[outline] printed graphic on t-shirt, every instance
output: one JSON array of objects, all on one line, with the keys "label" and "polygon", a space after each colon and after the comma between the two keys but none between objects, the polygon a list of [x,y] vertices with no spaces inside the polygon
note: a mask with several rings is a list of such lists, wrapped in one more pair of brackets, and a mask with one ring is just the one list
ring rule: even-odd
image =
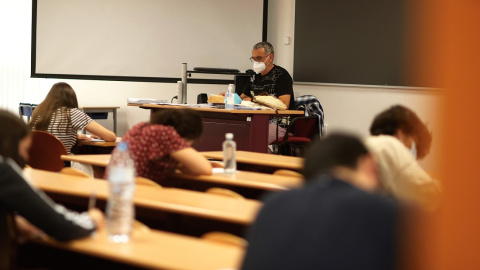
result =
[{"label": "printed graphic on t-shirt", "polygon": [[259,75],[255,76],[255,81],[252,85],[252,96],[257,95],[272,95],[277,96],[276,89],[276,85],[278,81],[279,77],[281,77],[283,73],[284,72],[280,69],[273,68],[267,75],[263,76]]}]

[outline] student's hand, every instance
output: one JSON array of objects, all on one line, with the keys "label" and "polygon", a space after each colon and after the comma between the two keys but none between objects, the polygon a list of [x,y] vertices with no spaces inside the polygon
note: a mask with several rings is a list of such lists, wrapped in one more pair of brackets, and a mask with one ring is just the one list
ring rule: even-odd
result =
[{"label": "student's hand", "polygon": [[92,138],[88,135],[84,134],[78,134],[77,137],[79,141],[90,141],[91,139]]},{"label": "student's hand", "polygon": [[90,217],[97,227],[97,229],[103,229],[106,225],[106,220],[105,216],[102,211],[101,212],[98,208],[94,208],[90,210],[87,213]]},{"label": "student's hand", "polygon": [[223,162],[217,161],[210,161],[210,162],[212,166],[212,168],[224,168],[224,166]]},{"label": "student's hand", "polygon": [[252,101],[252,98],[247,96],[248,97],[246,97],[241,100],[246,101]]}]

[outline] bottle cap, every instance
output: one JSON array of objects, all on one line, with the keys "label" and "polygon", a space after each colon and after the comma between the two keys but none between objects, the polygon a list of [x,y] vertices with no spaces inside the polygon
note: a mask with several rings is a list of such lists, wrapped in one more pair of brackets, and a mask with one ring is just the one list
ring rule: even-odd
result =
[{"label": "bottle cap", "polygon": [[228,92],[234,93],[232,92],[234,92],[233,88],[234,90],[234,84],[229,84],[228,87]]},{"label": "bottle cap", "polygon": [[124,151],[128,150],[128,146],[127,142],[122,141],[118,143],[116,147],[119,151]]},{"label": "bottle cap", "polygon": [[231,139],[229,140],[233,139],[233,133],[226,133],[225,135],[226,139]]}]

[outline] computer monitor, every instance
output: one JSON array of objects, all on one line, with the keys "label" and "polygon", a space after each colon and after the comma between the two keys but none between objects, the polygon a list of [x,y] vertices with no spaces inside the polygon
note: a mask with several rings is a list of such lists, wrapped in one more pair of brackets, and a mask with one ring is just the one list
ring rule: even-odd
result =
[{"label": "computer monitor", "polygon": [[236,75],[234,78],[235,92],[239,95],[247,90],[248,90],[252,76],[250,75]]}]

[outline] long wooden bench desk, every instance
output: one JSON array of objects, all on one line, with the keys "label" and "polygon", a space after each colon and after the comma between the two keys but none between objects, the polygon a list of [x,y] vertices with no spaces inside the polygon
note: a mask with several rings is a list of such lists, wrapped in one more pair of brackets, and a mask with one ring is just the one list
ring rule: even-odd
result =
[{"label": "long wooden bench desk", "polygon": [[291,115],[304,115],[304,111],[292,110],[236,110],[201,107],[189,107],[177,105],[136,104],[128,104],[128,106],[137,106],[144,109],[149,109],[152,113],[158,110],[177,108],[187,108],[195,110],[199,112],[202,118],[203,124],[203,133],[200,139],[193,144],[194,148],[200,151],[216,151],[222,149],[222,143],[225,139],[225,133],[233,133],[237,145],[237,149],[241,150],[267,153],[268,149],[268,134],[269,118],[272,116],[287,117]]},{"label": "long wooden bench desk", "polygon": [[[134,198],[136,208],[137,218],[148,223],[165,216],[160,213],[172,214],[176,217],[181,216],[194,218],[192,220],[207,221],[203,223],[217,224],[215,228],[229,225],[235,231],[231,233],[240,234],[240,231],[253,222],[262,205],[259,201],[247,199],[240,199],[194,191],[174,188],[160,188],[148,186],[137,185]],[[103,207],[108,197],[108,182],[100,179],[91,179],[58,173],[26,168],[23,175],[39,188],[43,190],[58,202],[80,206],[80,210],[85,210],[93,190]],[[175,230],[175,221],[181,222],[180,218],[174,218],[161,222],[173,222],[172,226]],[[161,229],[169,229],[160,226]]]},{"label": "long wooden bench desk", "polygon": [[[286,169],[290,170],[299,171],[303,168],[304,159],[300,157],[285,156],[272,154],[261,153],[246,151],[236,151],[236,156],[237,166],[243,169],[248,169],[246,165],[250,165],[255,168],[261,171],[270,171],[281,169]],[[201,154],[208,158],[218,160],[223,160],[223,151],[202,151]],[[242,167],[240,166],[245,165]]]},{"label": "long wooden bench desk", "polygon": [[116,145],[120,142],[122,138],[121,137],[117,137],[115,142],[97,141],[98,140],[89,141],[81,140],[77,141],[76,145],[72,148],[72,153],[77,154],[111,154]]},{"label": "long wooden bench desk", "polygon": [[236,192],[247,198],[256,199],[260,199],[267,193],[273,191],[282,191],[302,186],[303,184],[303,179],[296,177],[275,175],[255,172],[243,171],[237,171],[234,176],[227,176],[222,173],[218,174],[213,174],[209,176],[204,175],[200,176],[178,173],[169,174],[165,181],[165,185],[186,189],[202,191],[212,187],[219,187],[228,189]]},{"label": "long wooden bench desk", "polygon": [[[299,187],[303,184],[303,180],[299,178],[290,176],[281,176],[256,172],[238,171],[234,178],[221,174],[215,174],[208,176],[196,176],[185,174],[170,174],[165,181],[165,186],[179,187],[197,190],[204,190],[209,187],[218,186],[234,189],[237,187],[241,190],[255,190],[256,195],[248,196],[250,198],[258,198],[258,195],[267,191],[277,191],[286,190],[292,188]],[[63,155],[60,157],[64,160],[75,161],[99,167],[107,167],[111,155]],[[300,158],[284,157],[299,163]],[[241,157],[244,151],[238,151]],[[194,185],[184,184],[188,182]],[[253,153],[261,155],[260,153]],[[269,156],[273,155],[263,154]],[[247,152],[250,154],[253,152]],[[239,193],[245,193],[241,191]],[[281,158],[282,156],[277,156]]]},{"label": "long wooden bench desk", "polygon": [[[130,242],[126,243],[118,244],[108,241],[105,229],[101,229],[97,235],[90,237],[65,243],[61,243],[50,239],[44,240],[34,240],[38,244],[50,246],[61,250],[65,250],[88,255],[136,267],[152,269],[169,269],[202,270],[209,269],[213,270],[226,269],[238,269],[244,256],[244,249],[236,246],[208,241],[198,238],[160,231],[155,230],[145,231],[134,231]],[[50,257],[50,260],[62,260],[61,256]],[[64,262],[66,267],[72,267],[71,262]]]},{"label": "long wooden bench desk", "polygon": [[100,167],[104,168],[107,167],[111,157],[111,154],[93,154],[91,155],[63,155],[62,154],[61,159],[67,161],[73,161]]}]

